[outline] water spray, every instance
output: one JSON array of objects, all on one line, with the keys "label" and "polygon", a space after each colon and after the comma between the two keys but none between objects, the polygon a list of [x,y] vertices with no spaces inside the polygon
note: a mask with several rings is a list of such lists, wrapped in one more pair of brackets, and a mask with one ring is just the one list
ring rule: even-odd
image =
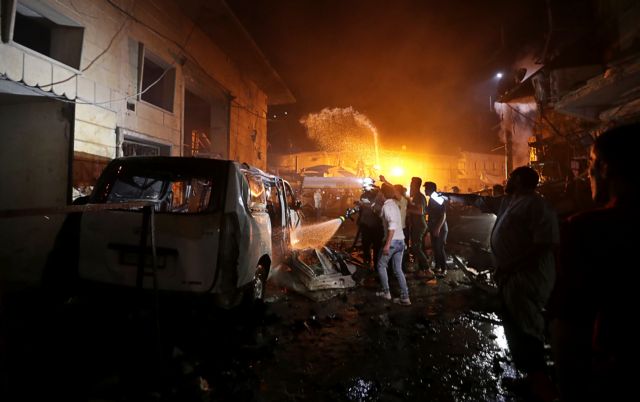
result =
[{"label": "water spray", "polygon": [[300,227],[292,232],[291,241],[292,249],[318,248],[323,247],[335,234],[343,223],[348,219],[353,220],[351,216],[359,212],[359,206],[345,210],[345,214],[333,219],[321,223]]}]

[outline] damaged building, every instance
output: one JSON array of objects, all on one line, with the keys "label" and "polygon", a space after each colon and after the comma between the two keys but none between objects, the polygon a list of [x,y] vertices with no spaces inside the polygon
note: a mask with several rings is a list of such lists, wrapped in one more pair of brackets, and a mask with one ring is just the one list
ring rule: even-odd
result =
[{"label": "damaged building", "polygon": [[[622,124],[636,122],[640,119],[640,10],[640,3],[632,0],[620,1],[599,0],[591,2],[547,2],[547,30],[534,64],[525,65],[523,59],[516,64],[516,71],[505,76],[496,107],[502,120],[502,135],[506,145],[508,160],[512,167],[523,161],[535,167],[548,185],[566,189],[570,183],[585,185],[588,161],[588,151],[594,137],[610,127]],[[569,205],[562,205],[569,210],[580,209],[576,199]]]},{"label": "damaged building", "polygon": [[[0,22],[0,130],[4,139],[0,154],[3,168],[0,174],[1,211],[23,208],[61,207],[89,191],[103,168],[111,159],[122,156],[153,155],[188,156],[237,160],[266,169],[267,127],[266,111],[269,105],[295,102],[293,95],[224,1],[116,0],[2,0]],[[63,217],[58,216],[6,219],[11,231],[3,231],[1,242],[5,245],[0,261],[20,272],[22,278],[35,277],[43,261]]]}]

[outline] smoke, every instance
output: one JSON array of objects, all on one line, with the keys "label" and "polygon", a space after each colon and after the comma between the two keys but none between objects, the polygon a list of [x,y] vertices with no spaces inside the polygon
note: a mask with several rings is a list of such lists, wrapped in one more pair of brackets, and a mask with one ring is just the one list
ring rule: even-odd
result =
[{"label": "smoke", "polygon": [[355,151],[366,159],[374,159],[379,165],[378,146],[378,130],[368,117],[349,106],[348,108],[325,108],[317,113],[311,113],[299,120],[305,127],[309,138],[315,142],[320,148],[326,151]]},{"label": "smoke", "polygon": [[500,140],[505,144],[508,130],[512,133],[513,155],[513,168],[529,164],[529,148],[528,143],[529,137],[534,135],[536,109],[536,105],[534,101],[529,102],[511,103],[495,103],[494,107],[501,121],[500,126]]}]

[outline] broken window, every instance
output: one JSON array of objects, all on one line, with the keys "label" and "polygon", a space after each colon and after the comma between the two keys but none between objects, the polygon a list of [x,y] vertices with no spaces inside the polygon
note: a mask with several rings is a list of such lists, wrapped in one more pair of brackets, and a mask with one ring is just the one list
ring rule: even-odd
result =
[{"label": "broken window", "polygon": [[107,203],[114,203],[134,201],[157,201],[156,210],[160,212],[187,213],[195,213],[207,210],[210,204],[213,183],[210,178],[193,177],[189,178],[177,177],[161,177],[149,175],[143,175],[128,176],[124,175],[117,178],[107,198]]},{"label": "broken window", "polygon": [[213,152],[210,136],[211,118],[211,105],[206,100],[190,91],[186,90],[184,103],[184,154],[191,156],[211,156]]},{"label": "broken window", "polygon": [[61,14],[43,2],[34,0],[20,0],[16,5],[13,35],[14,42],[76,69],[80,67],[84,28],[76,22]]},{"label": "broken window", "polygon": [[272,228],[277,228],[282,226],[282,205],[279,192],[277,187],[275,183],[265,186],[267,198],[267,212],[269,213],[272,224]]},{"label": "broken window", "polygon": [[[290,186],[286,181],[284,184],[285,190],[285,194],[287,205],[292,208],[295,207],[295,202],[296,200],[293,191]],[[352,206],[351,204],[350,207]]]},{"label": "broken window", "polygon": [[173,108],[175,88],[175,68],[157,56],[147,50],[142,43],[140,44],[138,54],[139,58],[138,87],[140,99],[170,112],[173,112]]},{"label": "broken window", "polygon": [[249,198],[248,203],[250,208],[255,209],[260,209],[264,210],[266,207],[266,197],[265,188],[263,183],[261,179],[247,174],[246,177],[249,184]]},{"label": "broken window", "polygon": [[146,141],[125,137],[122,143],[122,156],[168,156],[170,153],[170,147],[166,145],[155,143],[150,141]]},{"label": "broken window", "polygon": [[188,70],[185,80],[188,84],[184,91],[183,114],[183,155],[223,159],[227,157],[229,117],[229,98],[227,94],[221,87],[195,72]]}]

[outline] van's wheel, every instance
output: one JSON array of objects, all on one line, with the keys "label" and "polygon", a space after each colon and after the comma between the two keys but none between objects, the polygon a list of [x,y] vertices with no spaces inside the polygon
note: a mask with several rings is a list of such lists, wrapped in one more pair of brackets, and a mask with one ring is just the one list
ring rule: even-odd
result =
[{"label": "van's wheel", "polygon": [[258,264],[254,277],[252,289],[251,299],[255,302],[256,301],[263,301],[265,295],[267,280],[269,272],[269,268],[262,264]]}]

